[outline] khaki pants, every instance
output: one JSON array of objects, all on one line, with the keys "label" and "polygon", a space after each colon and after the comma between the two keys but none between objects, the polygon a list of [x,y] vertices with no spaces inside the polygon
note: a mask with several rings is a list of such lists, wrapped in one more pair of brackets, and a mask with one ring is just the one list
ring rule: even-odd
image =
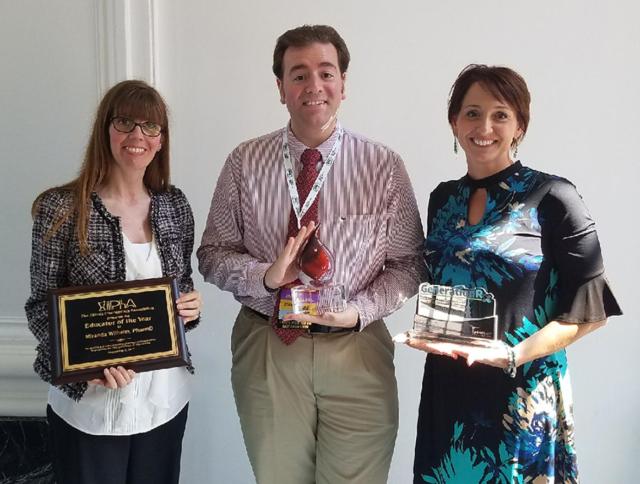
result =
[{"label": "khaki pants", "polygon": [[393,361],[394,347],[385,325],[380,319],[361,332],[302,335],[290,346],[284,345],[264,318],[243,307],[236,320],[232,335],[232,383],[246,448],[258,484],[329,484],[386,483],[398,427],[398,403]]}]

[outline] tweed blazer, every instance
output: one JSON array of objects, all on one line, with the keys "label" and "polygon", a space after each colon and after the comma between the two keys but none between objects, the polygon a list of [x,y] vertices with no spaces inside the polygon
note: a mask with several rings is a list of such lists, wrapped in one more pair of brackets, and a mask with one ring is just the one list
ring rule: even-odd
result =
[{"label": "tweed blazer", "polygon": [[[75,232],[76,215],[69,216],[54,235],[49,234],[50,229],[72,205],[74,195],[70,191],[59,189],[48,192],[41,200],[34,218],[32,237],[32,250],[30,266],[31,294],[25,306],[29,329],[37,339],[37,352],[34,369],[43,380],[51,383],[50,347],[47,296],[49,290],[62,287],[89,285],[125,281],[126,275],[124,246],[119,218],[110,214],[97,194],[92,192],[88,231],[89,254],[82,256]],[[193,290],[191,259],[194,240],[194,223],[191,208],[183,192],[172,185],[167,192],[152,194],[150,216],[153,235],[156,241],[161,262],[163,275],[176,278],[180,291],[186,293]],[[73,399],[79,400],[87,389],[87,382],[61,385],[61,389]],[[190,330],[199,323],[199,319],[187,324],[185,329]]]}]

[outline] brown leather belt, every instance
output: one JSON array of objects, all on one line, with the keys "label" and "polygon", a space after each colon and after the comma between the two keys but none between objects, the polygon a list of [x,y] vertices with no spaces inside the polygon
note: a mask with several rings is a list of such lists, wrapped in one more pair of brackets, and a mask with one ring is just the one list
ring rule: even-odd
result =
[{"label": "brown leather belt", "polygon": [[[352,332],[356,331],[357,327],[352,328],[348,328],[336,327],[318,324],[313,323],[306,331],[311,334],[318,334],[339,333]],[[267,316],[247,306],[242,306],[252,314],[262,319],[270,324],[270,317]]]}]

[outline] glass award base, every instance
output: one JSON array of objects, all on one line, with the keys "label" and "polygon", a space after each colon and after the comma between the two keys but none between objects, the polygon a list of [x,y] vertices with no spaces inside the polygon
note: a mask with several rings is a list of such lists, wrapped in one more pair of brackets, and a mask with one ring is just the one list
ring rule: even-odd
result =
[{"label": "glass award base", "polygon": [[413,328],[409,332],[412,338],[447,342],[474,346],[493,347],[502,345],[502,342],[495,337],[492,320],[456,321],[446,321],[428,318],[417,314],[414,318],[414,323]]},{"label": "glass award base", "polygon": [[292,312],[298,314],[321,315],[327,312],[343,312],[346,308],[346,293],[344,285],[337,284],[319,286],[305,285],[296,286],[291,288],[291,292]]}]

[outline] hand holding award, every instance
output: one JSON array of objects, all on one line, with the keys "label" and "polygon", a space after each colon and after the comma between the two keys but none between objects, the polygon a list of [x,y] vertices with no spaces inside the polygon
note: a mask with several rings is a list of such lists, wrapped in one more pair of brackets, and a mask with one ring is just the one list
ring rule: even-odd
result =
[{"label": "hand holding award", "polygon": [[318,225],[311,234],[306,245],[300,254],[299,265],[302,272],[301,279],[306,275],[310,280],[308,284],[292,287],[292,296],[293,312],[316,315],[321,315],[327,312],[340,312],[345,310],[345,289],[343,285],[330,283],[334,273],[334,258],[332,254],[318,237]]},{"label": "hand holding award", "polygon": [[419,290],[416,313],[412,330],[396,336],[394,342],[407,342],[411,340],[423,340],[417,346],[429,352],[455,357],[469,353],[473,347],[494,348],[502,348],[503,344],[498,337],[498,321],[495,298],[483,288],[468,288],[464,286],[447,286],[422,283]]},{"label": "hand holding award", "polygon": [[[314,318],[302,320],[296,318],[295,323],[291,318],[302,315],[313,316],[322,316],[329,313],[340,313],[346,311],[346,291],[344,285],[331,283],[334,272],[334,257],[327,247],[318,239],[318,225],[312,231],[305,246],[301,251],[298,261],[301,273],[299,279],[307,282],[291,287],[291,308],[293,315],[286,316],[285,324],[290,328],[292,324],[296,324],[303,328],[307,328],[312,322],[316,322]],[[327,324],[329,321],[324,321],[320,324]]]}]

